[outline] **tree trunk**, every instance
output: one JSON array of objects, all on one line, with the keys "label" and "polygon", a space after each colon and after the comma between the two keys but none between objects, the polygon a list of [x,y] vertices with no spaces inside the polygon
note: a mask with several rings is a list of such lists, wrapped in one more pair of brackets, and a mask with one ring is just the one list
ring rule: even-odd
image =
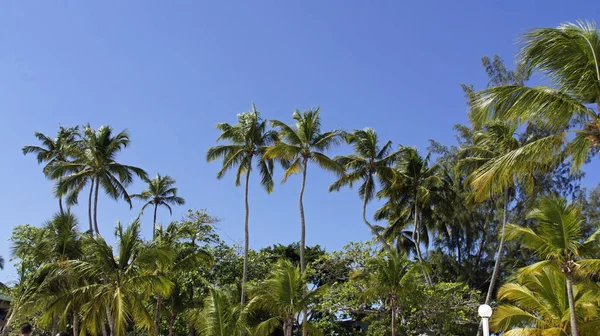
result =
[{"label": "tree trunk", "polygon": [[156,300],[156,304],[154,320],[154,336],[159,336],[161,317],[160,319],[160,315],[162,300],[162,296],[158,295]]},{"label": "tree trunk", "polygon": [[13,317],[14,318],[16,310],[14,309],[12,309],[11,313],[6,322],[2,330],[2,334],[3,336],[7,336],[9,335],[10,327]]},{"label": "tree trunk", "polygon": [[[64,215],[64,213],[62,201],[62,193],[59,191],[58,194],[59,208],[61,216],[62,215]],[[59,176],[59,185],[63,184],[62,183],[62,176]],[[57,187],[57,190],[60,190],[58,189]]]},{"label": "tree trunk", "polygon": [[52,328],[51,335],[57,335],[58,333],[59,316],[57,315],[56,314],[53,318],[52,323]]},{"label": "tree trunk", "polygon": [[103,336],[109,336],[106,329],[106,325],[103,319],[101,326],[101,332]]},{"label": "tree trunk", "polygon": [[89,231],[90,235],[94,235],[93,223],[92,218],[92,197],[94,189],[94,179],[92,179],[91,182],[89,197],[88,209],[89,225]]},{"label": "tree trunk", "polygon": [[248,263],[249,241],[249,211],[248,190],[250,173],[250,169],[247,169],[246,175],[245,188],[245,218],[244,229],[245,233],[244,242],[244,252],[243,271],[241,291],[241,305],[244,306],[246,301],[246,290],[245,286],[247,281],[248,275]]},{"label": "tree trunk", "polygon": [[192,322],[188,322],[188,336],[195,336],[195,330],[193,325]]},{"label": "tree trunk", "polygon": [[156,234],[156,230],[157,220],[156,221],[157,215],[157,211],[158,203],[155,203],[154,206],[153,227],[153,239],[154,239]]},{"label": "tree trunk", "polygon": [[284,336],[293,336],[293,323],[292,323],[289,321],[285,321],[284,324]]},{"label": "tree trunk", "polygon": [[[301,224],[300,254],[300,263],[301,273],[304,274],[306,266],[305,255],[305,230],[305,219],[303,203],[303,196],[305,188],[306,178],[307,172],[308,160],[306,157],[303,162],[303,175],[301,188],[299,198],[299,204]],[[307,336],[307,313],[306,309],[303,309],[302,335],[303,336]]]},{"label": "tree trunk", "polygon": [[392,250],[388,243],[386,241],[379,233],[375,228],[367,219],[366,215],[366,211],[368,200],[367,196],[368,196],[367,192],[366,192],[369,188],[370,186],[370,182],[372,175],[367,178],[365,185],[365,193],[363,197],[363,205],[362,214],[363,220],[367,226],[368,226],[372,233],[373,234],[375,235],[382,245],[382,246],[386,251],[391,252]]},{"label": "tree trunk", "polygon": [[112,336],[116,336],[115,323],[114,319],[108,307],[106,307],[106,311],[108,323],[109,325],[110,335]]},{"label": "tree trunk", "polygon": [[96,234],[96,235],[100,235],[98,226],[97,217],[97,209],[98,199],[99,185],[99,181],[97,178],[95,186],[94,209],[94,223]]},{"label": "tree trunk", "polygon": [[73,314],[73,322],[72,326],[73,330],[73,336],[79,336],[80,331],[79,330],[79,314],[77,310],[78,309],[74,309]]},{"label": "tree trunk", "polygon": [[172,310],[169,315],[168,328],[168,336],[173,336],[175,319],[175,315]]},{"label": "tree trunk", "polygon": [[391,312],[391,336],[396,336],[396,316],[395,311],[392,307]]},{"label": "tree trunk", "polygon": [[577,317],[576,313],[574,297],[573,288],[573,278],[572,274],[566,274],[566,279],[568,299],[569,303],[570,314],[571,336],[580,336],[577,323]]},{"label": "tree trunk", "polygon": [[502,255],[504,247],[505,241],[504,233],[507,220],[507,215],[509,199],[508,188],[504,193],[504,203],[503,220],[501,229],[500,234],[500,240],[497,254],[493,271],[488,290],[486,297],[485,304],[489,305],[491,301],[495,285],[499,276]]},{"label": "tree trunk", "polygon": [[[415,245],[417,257],[421,266],[424,267],[424,262],[422,256],[420,246],[420,218],[419,214],[420,214],[418,206],[417,195],[415,195],[415,217],[413,231],[412,235],[412,239]],[[423,268],[423,273],[425,280],[430,287],[432,285],[432,281],[430,277],[428,271]]]}]

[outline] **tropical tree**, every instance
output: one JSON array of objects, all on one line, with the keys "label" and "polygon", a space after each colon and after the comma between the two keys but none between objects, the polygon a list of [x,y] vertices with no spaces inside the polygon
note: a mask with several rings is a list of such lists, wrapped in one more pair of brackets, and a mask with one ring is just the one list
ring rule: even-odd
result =
[{"label": "tropical tree", "polygon": [[242,306],[235,303],[235,301],[229,293],[221,289],[210,287],[208,296],[206,298],[201,312],[193,311],[189,314],[191,319],[194,323],[196,329],[201,335],[210,336],[240,335],[241,336],[250,335],[251,331],[246,322],[246,309]]},{"label": "tropical tree", "polygon": [[572,336],[579,336],[578,322],[575,302],[574,283],[578,274],[594,274],[600,270],[600,259],[585,259],[589,257],[597,256],[600,233],[600,229],[589,237],[584,237],[582,230],[583,218],[581,214],[581,209],[561,198],[542,198],[538,206],[529,213],[528,218],[534,220],[536,224],[536,230],[527,227],[510,224],[506,225],[506,235],[508,240],[518,240],[524,247],[532,250],[541,261],[537,262],[521,270],[525,272],[538,272],[545,267],[554,267],[565,275],[565,282],[570,314],[570,324]]},{"label": "tropical tree", "polygon": [[[99,235],[97,216],[98,204],[98,194],[100,186],[111,197],[115,199],[123,198],[132,207],[131,200],[126,188],[132,182],[135,175],[142,179],[147,179],[147,174],[143,169],[133,166],[121,164],[116,161],[116,155],[130,144],[130,138],[126,130],[115,135],[111,126],[101,126],[97,131],[88,126],[84,130],[84,134],[81,146],[77,147],[73,154],[74,159],[70,162],[60,162],[52,170],[52,176],[56,178],[62,176],[62,180],[59,184],[58,189],[61,193],[69,192],[68,201],[71,205],[77,203],[79,193],[86,185],[90,184],[90,190],[88,202],[88,216],[90,233],[94,231]],[[92,199],[93,201],[93,229],[92,226]]]},{"label": "tropical tree", "polygon": [[301,222],[300,255],[301,272],[305,272],[306,264],[305,260],[306,228],[303,200],[308,166],[309,162],[314,162],[322,168],[339,174],[343,173],[343,167],[323,152],[338,144],[342,134],[340,131],[331,131],[322,133],[319,108],[302,112],[296,109],[291,117],[297,122],[293,127],[274,119],[271,124],[279,131],[279,140],[266,151],[267,158],[280,160],[286,169],[283,178],[282,183],[286,182],[289,177],[294,174],[302,173],[302,181],[299,199],[300,218]]},{"label": "tropical tree", "polygon": [[[518,274],[515,282],[505,284],[498,290],[498,299],[503,303],[496,308],[491,318],[491,327],[493,331],[507,336],[520,335],[528,336],[545,335],[571,336],[571,319],[569,297],[567,290],[567,280],[564,274],[553,268],[542,268],[539,272]],[[590,286],[576,285],[573,290],[574,300],[574,307],[576,308],[578,324],[581,334],[586,335],[597,335],[597,327],[600,320],[599,298],[595,290],[590,290]]]},{"label": "tropical tree", "polygon": [[172,215],[171,205],[181,205],[185,204],[184,198],[177,196],[178,189],[174,187],[175,181],[168,175],[162,176],[159,173],[155,178],[151,180],[146,179],[145,181],[148,185],[148,188],[140,193],[131,195],[131,198],[138,199],[148,202],[142,207],[142,214],[146,207],[150,206],[154,206],[153,225],[153,237],[155,237],[157,222],[157,210],[159,206],[163,206],[169,209],[170,214]]},{"label": "tropical tree", "polygon": [[314,302],[315,298],[323,288],[306,293],[307,282],[306,273],[301,272],[300,268],[294,265],[291,261],[284,259],[280,259],[269,274],[264,282],[259,283],[252,287],[250,291],[252,298],[248,306],[249,311],[261,309],[268,311],[271,317],[262,322],[256,327],[255,334],[259,336],[269,336],[278,328],[283,328],[284,336],[292,336],[294,327],[297,322],[296,316],[307,309],[310,304]]},{"label": "tropical tree", "polygon": [[[447,188],[447,182],[443,167],[438,162],[430,166],[430,153],[425,157],[421,156],[415,148],[402,147],[399,155],[399,159],[395,167],[394,178],[386,182],[383,189],[378,193],[378,197],[387,199],[386,203],[375,214],[376,220],[387,219],[389,225],[386,229],[384,234],[387,238],[396,236],[404,230],[408,222],[413,219],[412,241],[415,247],[416,257],[423,266],[424,262],[421,250],[421,245],[423,241],[427,244],[429,235],[426,225],[423,225],[423,216],[431,213],[433,204],[437,203]],[[428,272],[424,270],[424,275],[427,282],[432,285]]]},{"label": "tropical tree", "polygon": [[363,301],[368,302],[379,301],[389,310],[391,321],[391,336],[397,336],[397,319],[400,314],[400,300],[411,291],[414,278],[413,273],[416,268],[412,263],[402,256],[396,251],[391,250],[373,261],[372,267],[369,267],[368,272],[359,273],[354,275],[356,277],[366,277],[368,285],[362,295]]},{"label": "tropical tree", "polygon": [[[484,128],[473,135],[473,145],[463,146],[458,154],[460,158],[457,168],[466,172],[468,176],[465,183],[474,187],[474,198],[480,201],[490,198],[494,198],[495,193],[490,193],[488,189],[478,189],[475,183],[481,176],[485,174],[486,165],[501,156],[520,148],[519,142],[514,136],[517,126],[514,124],[496,121],[496,122],[487,123]],[[512,177],[512,184],[508,185],[499,184],[501,185],[490,186],[502,191],[503,193],[501,200],[503,206],[502,225],[498,234],[499,240],[498,249],[496,254],[495,263],[485,301],[485,304],[490,304],[497,280],[500,274],[500,269],[502,257],[504,251],[505,239],[504,231],[508,220],[508,208],[511,201],[511,191],[519,180],[526,184],[524,177],[529,175],[520,174]]]},{"label": "tropical tree", "polygon": [[491,87],[473,94],[471,102],[471,117],[474,122],[483,122],[490,119],[496,119],[519,122],[531,122],[539,124],[545,129],[551,131],[550,135],[538,139],[493,159],[483,165],[477,178],[472,181],[476,189],[486,193],[497,192],[511,185],[516,173],[545,168],[549,165],[562,161],[565,153],[573,159],[573,169],[578,170],[600,143],[600,91],[598,87],[600,79],[600,38],[594,23],[579,21],[577,24],[565,23],[556,28],[538,28],[527,33],[522,37],[523,46],[520,52],[520,62],[527,76],[538,73],[548,79],[552,86],[530,87],[516,84]]},{"label": "tropical tree", "polygon": [[267,129],[267,121],[260,118],[259,113],[253,103],[252,110],[238,115],[238,124],[232,125],[225,123],[217,124],[217,128],[222,132],[217,141],[228,141],[228,144],[211,147],[208,151],[206,157],[209,163],[221,157],[223,161],[221,170],[217,173],[217,178],[221,179],[227,171],[237,166],[236,178],[235,182],[236,186],[240,186],[242,176],[245,175],[245,213],[244,230],[245,234],[244,241],[244,262],[242,279],[241,302],[243,306],[246,299],[245,289],[248,273],[249,227],[249,211],[248,190],[250,174],[256,160],[261,178],[261,186],[270,194],[275,186],[272,177],[274,165],[272,160],[265,157],[266,149],[277,140],[277,133]]},{"label": "tropical tree", "polygon": [[366,215],[367,204],[372,200],[376,193],[377,183],[376,179],[382,184],[389,180],[393,179],[394,173],[392,166],[399,155],[399,151],[392,152],[392,142],[388,141],[380,148],[377,134],[373,129],[367,128],[363,130],[356,130],[346,136],[347,143],[354,145],[354,154],[336,157],[335,161],[346,169],[346,174],[331,185],[329,191],[338,191],[344,186],[352,187],[355,182],[362,181],[362,185],[359,188],[359,194],[363,199],[362,216],[365,223],[371,231],[378,239],[384,248],[390,249],[387,241],[383,238],[374,225],[369,222]]},{"label": "tropical tree", "polygon": [[[37,161],[40,164],[45,162],[46,164],[43,169],[44,174],[50,178],[53,167],[60,163],[67,163],[78,143],[79,131],[78,127],[71,127],[67,128],[60,126],[56,137],[52,138],[40,132],[35,132],[35,137],[41,142],[41,146],[29,145],[23,147],[22,150],[23,154],[36,154]],[[57,196],[59,200],[59,208],[61,213],[64,213],[62,201],[63,195],[57,187]],[[60,185],[62,178],[62,174],[58,178],[58,182]]]},{"label": "tropical tree", "polygon": [[173,262],[173,252],[145,244],[140,237],[140,224],[137,220],[125,229],[119,222],[115,230],[117,254],[113,254],[113,248],[100,236],[95,238],[87,237],[85,245],[87,257],[83,260],[74,260],[69,262],[80,278],[88,279],[90,283],[78,290],[78,294],[86,297],[86,302],[82,307],[82,313],[87,330],[94,334],[98,333],[98,328],[105,333],[103,320],[107,320],[111,336],[121,336],[125,335],[128,323],[135,320],[136,325],[151,331],[154,326],[151,314],[146,309],[145,300],[154,295],[168,296],[172,290],[173,284],[168,278],[156,272],[156,269]]}]

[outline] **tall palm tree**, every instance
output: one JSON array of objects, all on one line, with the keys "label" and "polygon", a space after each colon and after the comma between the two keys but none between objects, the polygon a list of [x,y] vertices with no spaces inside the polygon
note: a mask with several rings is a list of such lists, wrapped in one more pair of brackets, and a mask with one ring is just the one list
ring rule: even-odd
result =
[{"label": "tall palm tree", "polygon": [[[56,137],[52,138],[40,132],[35,132],[35,137],[41,142],[41,146],[28,145],[23,147],[22,150],[23,154],[36,154],[36,156],[38,163],[46,163],[43,169],[44,175],[49,176],[53,167],[58,164],[67,162],[71,156],[75,147],[78,143],[79,131],[78,127],[71,127],[67,128],[60,126]],[[59,208],[61,213],[64,213],[62,201],[63,194],[57,189],[57,196],[59,200]],[[61,183],[62,176],[58,176],[58,182]]]},{"label": "tall palm tree", "polygon": [[[116,161],[117,154],[129,145],[130,139],[127,131],[125,130],[115,135],[111,126],[101,126],[97,131],[88,126],[84,130],[84,136],[81,144],[73,154],[75,160],[58,164],[53,169],[52,176],[57,177],[65,175],[58,188],[61,193],[69,192],[68,202],[73,204],[77,202],[78,194],[86,185],[90,184],[90,189],[88,203],[88,213],[90,233],[94,229],[96,234],[100,234],[97,220],[98,194],[100,186],[111,197],[115,199],[123,198],[132,208],[131,199],[126,188],[133,180],[135,175],[142,179],[147,179],[147,174],[143,169],[133,166],[121,164]],[[92,199],[93,201],[93,228],[92,225]]]},{"label": "tall palm tree", "polygon": [[171,281],[163,275],[156,272],[159,267],[173,262],[173,252],[144,244],[140,236],[140,224],[137,220],[125,229],[118,222],[115,232],[117,240],[116,244],[118,255],[114,254],[113,249],[101,236],[87,238],[86,245],[87,258],[68,262],[80,277],[88,279],[91,283],[79,289],[79,294],[87,296],[88,300],[82,307],[84,322],[87,328],[97,334],[98,323],[104,329],[104,324],[98,320],[107,319],[111,336],[124,336],[128,323],[135,319],[136,324],[148,330],[153,330],[152,316],[146,309],[145,300],[152,294],[164,296],[169,295],[173,285]]},{"label": "tall palm tree", "polygon": [[274,330],[280,327],[283,328],[284,336],[292,336],[293,328],[297,322],[296,316],[307,309],[309,305],[313,302],[320,289],[306,293],[307,279],[307,275],[290,261],[286,259],[281,259],[276,264],[264,282],[256,284],[251,290],[252,298],[248,306],[249,310],[258,309],[263,309],[269,311],[272,317],[262,322],[256,327],[255,334],[259,336],[268,336],[272,334]]},{"label": "tall palm tree", "polygon": [[[427,246],[428,240],[427,226],[423,222],[424,214],[432,212],[432,207],[440,198],[447,189],[447,182],[443,167],[438,162],[430,166],[430,153],[425,157],[421,156],[415,148],[401,147],[399,160],[395,168],[395,175],[393,180],[385,182],[384,188],[378,193],[378,197],[387,199],[386,203],[375,214],[376,219],[385,219],[390,223],[384,234],[387,237],[393,237],[404,230],[408,222],[412,219],[413,227],[411,240],[414,244],[417,258],[422,266],[424,262],[420,246],[424,242]],[[425,280],[431,285],[432,281],[427,271],[423,268]]]},{"label": "tall palm tree", "polygon": [[[498,290],[498,298],[502,303],[495,310],[490,322],[492,330],[506,336],[519,335],[531,336],[540,335],[571,336],[571,319],[569,298],[567,292],[567,285],[565,275],[553,268],[544,268],[538,272],[532,273],[518,274],[515,282],[505,284]],[[574,289],[574,306],[576,307],[578,324],[580,330],[583,335],[597,335],[597,327],[600,322],[600,311],[598,304],[600,299],[595,291],[578,284]]]},{"label": "tall palm tree", "polygon": [[174,187],[175,181],[168,175],[162,176],[159,173],[153,180],[144,180],[148,184],[148,188],[139,194],[130,195],[132,199],[139,199],[147,202],[142,208],[142,214],[146,207],[151,205],[154,207],[153,228],[153,237],[155,237],[157,222],[157,212],[158,206],[163,206],[169,209],[171,216],[172,214],[172,210],[170,205],[181,205],[185,204],[184,198],[177,196],[178,189]]},{"label": "tall palm tree", "polygon": [[[486,165],[498,158],[521,147],[519,142],[514,136],[517,128],[515,124],[497,121],[487,123],[483,129],[475,133],[473,137],[473,144],[462,148],[459,152],[460,160],[456,169],[464,171],[468,174],[465,184],[474,186],[474,195],[475,199],[480,201],[494,197],[495,192],[489,192],[491,189],[478,189],[476,183],[481,176],[485,174]],[[522,184],[526,184],[525,174],[516,174],[512,179],[512,184],[508,185],[504,184],[490,185],[490,188],[497,188],[503,192],[501,201],[503,205],[503,210],[502,225],[498,234],[499,238],[498,250],[496,256],[495,263],[485,301],[485,304],[490,304],[497,280],[500,274],[500,270],[502,255],[504,251],[505,239],[504,231],[508,218],[508,209],[511,199],[511,190],[519,180]]]},{"label": "tall palm tree", "polygon": [[272,176],[274,166],[273,161],[264,156],[267,148],[277,140],[277,133],[267,129],[267,121],[260,118],[259,113],[253,103],[252,110],[238,115],[238,124],[232,125],[225,123],[217,124],[217,128],[222,132],[217,141],[228,141],[228,144],[211,147],[206,154],[207,161],[211,162],[219,158],[223,159],[222,167],[216,178],[221,179],[227,171],[237,166],[235,185],[239,187],[242,176],[245,175],[245,214],[244,229],[245,233],[244,244],[244,260],[241,291],[241,303],[244,304],[246,299],[245,290],[248,274],[249,225],[249,211],[248,190],[250,174],[256,160],[261,178],[261,186],[270,194],[274,187]]},{"label": "tall palm tree", "polygon": [[488,162],[482,167],[480,176],[473,181],[475,188],[487,192],[498,192],[498,184],[505,187],[512,185],[514,173],[536,169],[542,169],[548,165],[563,159],[565,152],[573,159],[573,169],[579,169],[600,142],[600,39],[594,23],[580,21],[576,23],[566,23],[556,28],[545,28],[535,29],[525,34],[522,39],[523,46],[520,52],[520,61],[528,76],[536,72],[550,80],[551,86],[542,86],[530,87],[519,85],[508,85],[493,87],[474,93],[471,102],[471,119],[478,122],[494,119],[513,121],[541,123],[545,129],[552,130],[552,134],[513,150]]},{"label": "tall palm tree", "polygon": [[251,331],[245,321],[247,309],[236,303],[228,292],[211,286],[207,298],[206,298],[201,312],[193,311],[188,316],[193,323],[196,329],[201,335],[210,336],[241,335],[240,336],[251,335]]},{"label": "tall palm tree", "polygon": [[305,256],[305,226],[306,228],[303,201],[308,166],[309,162],[314,162],[322,168],[339,174],[343,173],[343,167],[335,161],[328,157],[324,152],[334,146],[339,144],[342,133],[338,131],[322,132],[319,108],[302,112],[298,110],[294,111],[292,117],[296,122],[294,127],[273,119],[272,124],[279,132],[280,141],[271,146],[266,153],[266,157],[280,160],[286,168],[283,178],[282,183],[286,182],[290,175],[302,173],[302,181],[299,199],[300,218],[301,222],[300,255],[301,270],[303,273],[306,267]]},{"label": "tall palm tree", "polygon": [[521,270],[525,272],[537,272],[545,267],[551,266],[563,273],[566,279],[566,290],[570,313],[570,320],[571,332],[573,336],[579,336],[575,303],[574,283],[577,273],[591,274],[600,270],[600,259],[585,259],[598,255],[598,246],[600,235],[600,229],[589,237],[585,237],[582,231],[583,219],[580,208],[572,204],[568,204],[564,198],[542,198],[538,206],[528,214],[528,218],[536,221],[536,230],[526,227],[509,224],[505,227],[507,239],[514,240],[519,240],[523,247],[531,249],[541,261],[537,262]]},{"label": "tall palm tree", "polygon": [[392,152],[392,142],[388,141],[380,148],[377,134],[373,129],[367,128],[363,130],[356,130],[346,136],[347,143],[354,145],[354,153],[346,156],[339,156],[335,158],[336,162],[346,169],[346,174],[331,185],[329,191],[338,191],[344,186],[352,187],[358,180],[363,182],[359,189],[359,194],[363,199],[362,216],[365,223],[371,231],[378,239],[384,248],[390,250],[389,244],[380,234],[375,227],[368,220],[366,214],[367,205],[375,195],[377,186],[376,178],[382,185],[384,180],[390,181],[393,177],[394,173],[392,166],[399,156],[399,151]]}]

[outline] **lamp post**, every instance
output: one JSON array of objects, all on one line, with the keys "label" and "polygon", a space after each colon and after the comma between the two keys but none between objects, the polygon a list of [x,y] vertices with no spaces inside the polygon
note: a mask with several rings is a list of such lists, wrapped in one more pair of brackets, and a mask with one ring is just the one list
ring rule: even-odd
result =
[{"label": "lamp post", "polygon": [[479,306],[478,311],[479,316],[482,318],[482,322],[483,336],[490,336],[489,327],[489,318],[491,317],[492,313],[492,308],[488,305],[483,305]]}]

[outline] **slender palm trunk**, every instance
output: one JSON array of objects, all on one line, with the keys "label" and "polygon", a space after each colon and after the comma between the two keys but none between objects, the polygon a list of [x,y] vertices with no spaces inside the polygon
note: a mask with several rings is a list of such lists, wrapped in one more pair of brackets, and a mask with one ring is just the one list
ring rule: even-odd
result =
[{"label": "slender palm trunk", "polygon": [[290,321],[285,321],[284,324],[284,336],[293,336],[293,323]]},{"label": "slender palm trunk", "polygon": [[566,274],[566,279],[568,299],[569,303],[570,314],[571,336],[580,336],[577,322],[577,316],[575,306],[574,296],[573,289],[573,278],[572,274]]},{"label": "slender palm trunk", "polygon": [[193,325],[192,322],[188,322],[188,336],[195,336],[195,330]]},{"label": "slender palm trunk", "polygon": [[88,207],[89,227],[89,232],[93,237],[94,231],[93,227],[92,214],[92,198],[94,189],[94,185],[95,179],[92,179],[91,182],[89,197]]},{"label": "slender palm trunk", "polygon": [[160,316],[162,300],[162,296],[158,295],[156,300],[156,304],[154,320],[155,325],[154,326],[154,336],[158,336],[159,335],[160,325],[160,320],[161,322]]},{"label": "slender palm trunk", "polygon": [[108,307],[106,307],[106,312],[109,326],[110,334],[112,336],[116,336],[115,323],[115,321]]},{"label": "slender palm trunk", "polygon": [[57,315],[56,314],[53,318],[52,323],[52,328],[51,335],[57,335],[58,333],[59,316]]},{"label": "slender palm trunk", "polygon": [[382,246],[386,251],[391,252],[392,250],[388,243],[386,241],[379,233],[375,228],[367,219],[366,215],[366,211],[368,200],[367,196],[368,196],[367,190],[369,190],[370,186],[370,184],[371,176],[366,180],[365,189],[365,193],[363,197],[363,205],[362,214],[363,220],[367,226],[368,226],[372,233],[373,234],[375,235],[382,245]]},{"label": "slender palm trunk", "polygon": [[97,179],[96,182],[95,187],[94,206],[94,225],[96,233],[96,235],[100,235],[99,230],[97,219],[97,213],[98,201],[99,183],[99,179]]},{"label": "slender palm trunk", "polygon": [[247,169],[246,175],[245,188],[245,219],[244,228],[245,232],[244,245],[244,252],[243,271],[241,291],[241,305],[244,306],[246,301],[246,285],[248,274],[248,263],[249,241],[249,212],[248,189],[249,185],[250,169]]},{"label": "slender palm trunk", "polygon": [[[59,190],[58,194],[59,208],[59,210],[61,215],[64,215],[64,211],[62,201],[62,194]],[[62,183],[62,176],[59,176],[59,187]]]},{"label": "slender palm trunk", "polygon": [[503,220],[501,229],[500,234],[500,240],[494,267],[488,290],[486,297],[485,304],[488,305],[490,304],[496,283],[499,276],[502,255],[504,247],[505,241],[505,237],[504,233],[507,220],[508,205],[509,199],[508,188],[504,193],[504,201]]},{"label": "slender palm trunk", "polygon": [[13,308],[10,315],[6,321],[6,323],[3,328],[2,333],[3,336],[5,336],[9,335],[9,331],[11,323],[15,315],[16,311],[17,310]]},{"label": "slender palm trunk", "polygon": [[157,215],[157,211],[158,203],[155,203],[154,205],[154,209],[153,226],[153,239],[154,239],[156,234],[156,230],[157,220],[156,221]]},{"label": "slender palm trunk", "polygon": [[79,330],[79,324],[80,324],[79,320],[79,316],[78,309],[74,309],[73,314],[73,322],[72,326],[73,330],[73,336],[79,336],[80,331]]},{"label": "slender palm trunk", "polygon": [[173,336],[174,330],[175,317],[176,317],[173,311],[171,311],[169,315],[168,328],[168,336]]},{"label": "slender palm trunk", "polygon": [[391,314],[391,336],[396,336],[396,316],[395,311],[396,310],[392,309]]},{"label": "slender palm trunk", "polygon": [[[307,173],[308,160],[309,159],[305,158],[303,164],[303,173],[302,184],[299,197],[299,204],[301,224],[300,254],[300,261],[301,273],[304,274],[306,266],[305,255],[305,237],[306,233],[305,226],[305,219],[303,203],[303,196],[305,188],[306,179]],[[305,308],[303,311],[302,336],[307,336],[307,312]]]},{"label": "slender palm trunk", "polygon": [[101,328],[101,332],[103,336],[109,336],[106,329],[106,326],[103,319],[102,321]]},{"label": "slender palm trunk", "polygon": [[[412,239],[415,245],[417,257],[421,266],[424,266],[424,261],[422,257],[420,245],[420,214],[418,205],[418,201],[415,194],[415,217],[413,231],[412,235]],[[430,277],[428,272],[424,267],[422,271],[425,279],[425,280],[430,287],[432,285],[432,281]]]}]

